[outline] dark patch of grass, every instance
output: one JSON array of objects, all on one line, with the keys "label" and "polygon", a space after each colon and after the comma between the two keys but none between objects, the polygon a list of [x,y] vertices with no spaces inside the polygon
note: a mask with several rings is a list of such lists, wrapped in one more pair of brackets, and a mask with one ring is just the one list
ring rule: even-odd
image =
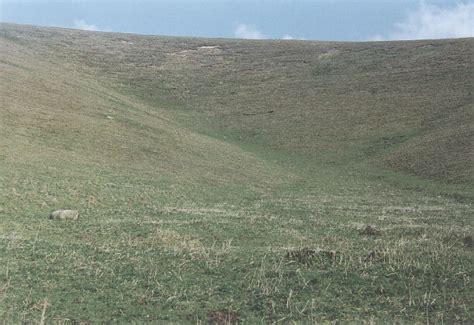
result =
[{"label": "dark patch of grass", "polygon": [[239,317],[237,313],[232,311],[224,310],[220,310],[222,311],[214,311],[209,313],[208,318],[208,323],[211,324],[238,324],[239,322]]}]

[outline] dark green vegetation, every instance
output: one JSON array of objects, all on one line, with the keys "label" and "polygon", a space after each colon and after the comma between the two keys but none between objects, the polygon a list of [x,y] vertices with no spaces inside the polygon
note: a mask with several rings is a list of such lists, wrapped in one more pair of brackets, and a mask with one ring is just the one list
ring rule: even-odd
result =
[{"label": "dark green vegetation", "polygon": [[[45,321],[170,320],[183,322],[234,321],[266,322],[358,320],[436,322],[473,321],[473,231],[473,39],[405,42],[347,43],[189,39],[86,32],[1,24],[0,35],[0,318],[7,321]],[[47,217],[51,209],[74,208],[81,212],[79,221],[50,221]]]}]

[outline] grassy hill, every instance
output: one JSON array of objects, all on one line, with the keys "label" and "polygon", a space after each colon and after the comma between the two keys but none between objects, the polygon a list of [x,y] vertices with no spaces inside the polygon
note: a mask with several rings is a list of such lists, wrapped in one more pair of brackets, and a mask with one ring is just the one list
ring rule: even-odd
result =
[{"label": "grassy hill", "polygon": [[[473,252],[468,240],[473,228],[473,105],[473,39],[362,43],[343,43],[296,41],[259,41],[158,37],[0,24],[0,318],[9,321],[97,321],[120,320],[199,322],[228,319],[253,322],[362,320],[447,321],[473,321]],[[78,208],[82,217],[76,222],[47,221],[49,211],[64,207]],[[365,226],[373,225],[382,232],[364,233]]]}]

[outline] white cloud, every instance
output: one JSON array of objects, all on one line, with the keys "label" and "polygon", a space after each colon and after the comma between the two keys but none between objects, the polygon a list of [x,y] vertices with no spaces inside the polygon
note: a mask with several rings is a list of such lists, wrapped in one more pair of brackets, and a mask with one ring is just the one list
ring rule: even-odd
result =
[{"label": "white cloud", "polygon": [[73,24],[73,28],[78,29],[90,31],[100,31],[100,29],[95,25],[86,23],[86,21],[82,19],[78,20],[74,20]]},{"label": "white cloud", "polygon": [[[243,24],[239,24],[235,30],[233,35],[237,38],[246,39],[269,39],[271,38],[264,34],[253,26],[251,25]],[[288,34],[284,34],[280,39],[285,40],[297,40],[295,39],[305,40],[302,38],[296,38]]]},{"label": "white cloud", "polygon": [[267,37],[253,26],[248,25],[244,24],[239,24],[235,30],[233,35],[237,38],[246,39],[266,39]]},{"label": "white cloud", "polygon": [[470,1],[465,3],[459,3],[454,6],[448,7],[441,7],[434,5],[427,4],[422,2],[417,10],[410,13],[404,21],[395,24],[394,31],[385,36],[376,36],[374,40],[401,40],[424,39],[458,38],[465,37],[474,37],[474,2]]}]

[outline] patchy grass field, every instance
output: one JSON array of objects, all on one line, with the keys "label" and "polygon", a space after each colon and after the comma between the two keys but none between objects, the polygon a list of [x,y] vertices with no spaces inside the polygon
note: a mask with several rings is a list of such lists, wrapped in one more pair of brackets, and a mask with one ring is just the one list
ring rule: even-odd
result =
[{"label": "patchy grass field", "polygon": [[[114,321],[239,322],[339,321],[474,322],[472,145],[473,141],[472,61],[473,39],[363,44],[338,43],[216,40],[173,38],[85,32],[0,24],[0,319],[10,322],[89,322]],[[51,209],[76,208],[82,213],[78,221],[51,221],[47,217]]]}]

